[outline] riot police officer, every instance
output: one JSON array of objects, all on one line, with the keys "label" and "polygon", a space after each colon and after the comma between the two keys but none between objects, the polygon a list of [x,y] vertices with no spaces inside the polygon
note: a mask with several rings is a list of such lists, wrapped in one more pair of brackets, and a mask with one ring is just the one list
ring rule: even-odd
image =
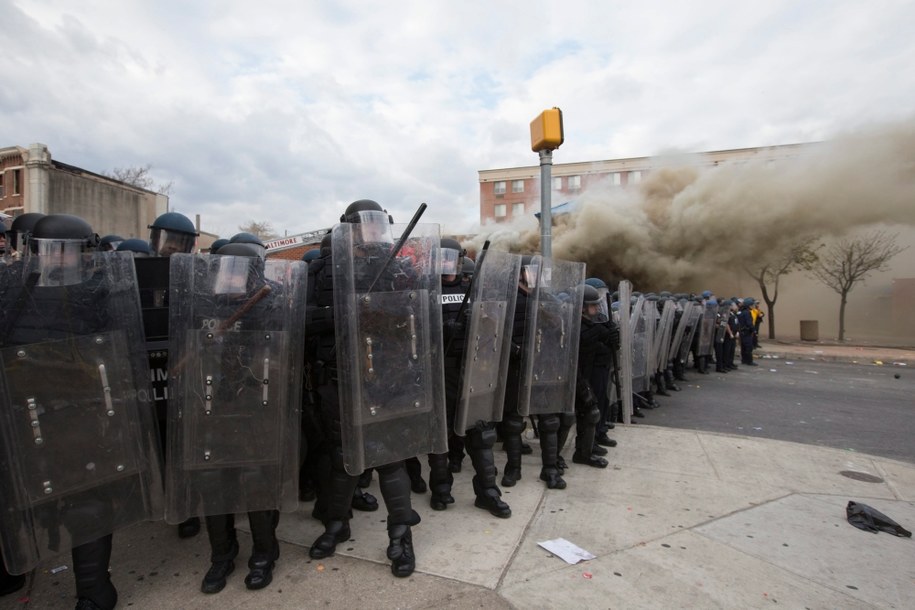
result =
[{"label": "riot police officer", "polygon": [[[606,301],[594,286],[586,284],[584,288],[584,294],[580,335],[575,407],[576,427],[576,445],[572,462],[605,469],[608,464],[607,460],[595,453],[595,430],[601,416],[596,392],[606,393],[607,376],[594,377],[594,363],[597,353],[601,348],[609,349],[611,334],[606,324],[609,317]],[[594,381],[601,383],[601,387],[591,386]]]},{"label": "riot police officer", "polygon": [[[511,517],[511,509],[501,498],[501,492],[496,484],[496,469],[492,450],[496,439],[495,425],[488,421],[478,421],[460,435],[455,433],[455,412],[461,391],[462,365],[466,341],[468,309],[466,299],[468,287],[463,283],[462,268],[466,252],[457,240],[444,237],[441,241],[443,337],[446,350],[444,362],[446,407],[449,426],[449,449],[454,447],[456,440],[466,436],[466,443],[462,443],[468,452],[475,470],[473,486],[476,497],[475,506],[488,510],[494,516],[504,518]],[[447,454],[429,454],[428,459],[430,469],[429,486],[431,493],[430,506],[435,510],[445,510],[454,500],[451,494],[453,479]]]},{"label": "riot police officer", "polygon": [[[88,485],[79,480],[84,469],[66,470],[71,464],[59,464],[62,470],[43,483],[48,500],[32,507],[29,518],[16,529],[33,528],[28,545],[46,545],[52,552],[61,546],[60,524],[66,528],[73,545],[71,551],[78,600],[77,609],[113,609],[119,597],[108,572],[113,537],[111,532],[124,525],[156,517],[148,499],[161,493],[151,414],[135,405],[141,388],[135,380],[142,380],[148,388],[148,378],[139,361],[140,327],[132,272],[127,278],[120,258],[84,260],[83,253],[95,248],[99,238],[82,218],[64,214],[41,217],[34,225],[29,243],[31,254],[19,298],[3,303],[2,344],[23,346],[23,358],[33,351],[41,352],[43,342],[55,340],[56,352],[91,343],[97,351],[90,356],[86,347],[73,350],[71,358],[54,373],[63,377],[54,392],[66,395],[43,397],[59,404],[43,410],[43,420],[35,419],[36,445],[57,444],[50,455],[67,455],[70,460],[91,459],[91,471],[112,472],[116,463],[123,474],[105,481],[91,480]],[[133,376],[133,398],[124,394],[126,387],[113,388],[105,397],[107,410],[98,408],[103,399],[88,392],[76,392],[93,381],[94,370],[105,385],[115,385],[120,375]],[[66,435],[100,434],[98,439],[85,438],[74,448],[58,437],[62,420]],[[123,339],[131,355],[114,358],[107,347]],[[123,469],[124,459],[134,464],[146,463],[156,473],[147,475],[142,467],[135,472]],[[92,426],[91,417],[100,411],[105,414],[104,425]],[[31,386],[26,394],[41,404],[40,389]],[[137,436],[133,439],[108,432],[127,429]],[[86,430],[72,430],[81,418],[88,418]],[[48,468],[50,463],[27,465]],[[9,510],[4,513],[7,518],[16,511]]]},{"label": "riot police officer", "polygon": [[[334,555],[337,544],[351,538],[350,524],[352,499],[360,474],[351,474],[346,468],[343,448],[342,409],[351,406],[342,404],[342,392],[337,355],[345,346],[336,346],[335,328],[345,322],[335,310],[334,293],[343,289],[339,284],[354,279],[337,276],[334,272],[333,256],[330,252],[317,274],[308,307],[313,322],[308,334],[316,333],[317,351],[315,379],[324,421],[328,424],[325,432],[331,443],[331,475],[328,483],[326,512],[323,516],[325,530],[311,545],[309,556],[317,560]],[[387,525],[389,540],[387,555],[391,562],[393,576],[408,577],[416,568],[411,528],[420,522],[420,517],[411,506],[411,481],[402,461],[391,463],[377,465],[379,485],[388,513]],[[353,226],[354,244],[360,251],[354,256],[364,273],[372,274],[382,260],[387,259],[391,252],[389,223],[393,220],[376,201],[362,199],[349,204],[339,222]],[[410,270],[398,262],[384,269],[383,282],[388,286],[397,281],[409,281]]]},{"label": "riot police officer", "polygon": [[[194,250],[199,233],[190,219],[178,212],[168,212],[158,216],[149,227],[150,232],[149,245],[152,256],[135,258],[151,376],[153,383],[156,413],[160,426],[160,440],[164,455],[167,444],[166,431],[167,402],[168,336],[169,256],[178,253],[190,253]],[[200,519],[195,516],[178,525],[179,538],[191,538],[200,532]]]}]

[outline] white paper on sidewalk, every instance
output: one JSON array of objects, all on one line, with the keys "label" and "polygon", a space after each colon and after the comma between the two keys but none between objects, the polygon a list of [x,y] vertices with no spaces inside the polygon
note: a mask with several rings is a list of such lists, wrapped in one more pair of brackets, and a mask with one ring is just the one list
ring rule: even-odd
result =
[{"label": "white paper on sidewalk", "polygon": [[549,551],[551,553],[559,557],[568,563],[573,565],[583,560],[590,560],[595,558],[595,556],[572,543],[562,538],[538,542],[538,545]]}]

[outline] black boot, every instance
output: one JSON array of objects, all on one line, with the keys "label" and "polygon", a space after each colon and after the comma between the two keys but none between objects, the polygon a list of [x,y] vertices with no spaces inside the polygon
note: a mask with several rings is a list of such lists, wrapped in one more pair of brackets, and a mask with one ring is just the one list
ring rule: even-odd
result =
[{"label": "black boot", "polygon": [[421,468],[421,464],[417,458],[413,457],[404,461],[411,483],[411,489],[413,493],[422,494],[427,492],[427,485],[425,481],[422,477]]},{"label": "black boot", "polygon": [[671,369],[667,368],[663,373],[664,382],[666,386],[669,390],[677,391],[681,391],[680,386],[675,383],[673,375]]},{"label": "black boot", "polygon": [[592,447],[590,451],[592,455],[600,456],[604,456],[608,454],[608,450],[596,443]]},{"label": "black boot", "polygon": [[657,389],[656,394],[663,396],[670,396],[670,394],[667,390],[664,382],[663,375],[659,372],[654,375],[655,384]]},{"label": "black boot", "polygon": [[354,491],[352,506],[353,509],[365,512],[372,512],[377,510],[379,506],[378,502],[374,495],[364,491],[359,487],[357,486]]},{"label": "black boot", "polygon": [[358,487],[365,489],[370,486],[373,476],[373,469],[369,468],[364,471],[358,478]]},{"label": "black boot", "polygon": [[72,548],[71,555],[76,586],[77,596],[86,599],[102,610],[109,610],[117,606],[118,594],[110,580],[109,567],[112,544],[112,535],[110,534],[97,540]]},{"label": "black boot", "polygon": [[453,482],[453,476],[449,467],[447,454],[429,454],[428,461],[430,471],[429,476],[429,488],[431,492],[430,505],[432,509],[438,511],[445,510],[449,504],[454,504],[454,499],[451,493]]},{"label": "black boot", "polygon": [[573,462],[577,464],[582,464],[597,468],[606,468],[608,464],[607,460],[601,457],[589,453],[585,456],[580,452],[576,451],[572,457]]},{"label": "black boot", "polygon": [[201,528],[200,517],[192,517],[178,525],[178,536],[183,539],[193,537],[197,535]]},{"label": "black boot", "polygon": [[605,434],[600,434],[595,437],[595,441],[596,445],[604,447],[616,447],[617,443],[615,440],[610,438]]},{"label": "black boot", "polygon": [[206,594],[215,594],[222,590],[226,585],[226,579],[235,569],[234,559],[237,555],[239,550],[238,544],[236,540],[232,540],[226,552],[217,553],[215,548],[211,558],[211,565],[206,574],[201,584],[201,591]]},{"label": "black boot", "polygon": [[561,476],[568,469],[568,465],[563,456],[559,455],[556,460],[556,467]]},{"label": "black boot", "polygon": [[269,585],[272,581],[272,571],[280,553],[279,546],[275,533],[279,520],[279,512],[274,510],[250,511],[248,515],[252,539],[252,554],[248,562],[249,572],[244,581],[247,588],[251,590],[261,589]]},{"label": "black boot", "polygon": [[411,575],[415,569],[415,557],[412,542],[412,537],[411,526],[404,524],[388,525],[389,545],[386,553],[391,562],[391,570],[394,576],[403,578]]},{"label": "black boot", "polygon": [[272,582],[272,573],[275,563],[279,556],[279,545],[277,544],[274,551],[265,553],[253,553],[248,563],[249,572],[244,581],[247,589],[254,590],[265,588]]},{"label": "black boot", "polygon": [[349,539],[351,535],[351,532],[348,521],[330,521],[325,524],[325,532],[320,535],[312,545],[309,551],[309,556],[314,559],[323,559],[331,556],[335,553],[336,545]]},{"label": "black boot", "polygon": [[473,480],[473,486],[476,497],[474,505],[475,507],[487,510],[494,516],[501,518],[507,518],[511,517],[511,510],[508,504],[501,500],[501,493],[498,487],[494,486],[490,487],[483,487],[478,477],[475,476]]}]

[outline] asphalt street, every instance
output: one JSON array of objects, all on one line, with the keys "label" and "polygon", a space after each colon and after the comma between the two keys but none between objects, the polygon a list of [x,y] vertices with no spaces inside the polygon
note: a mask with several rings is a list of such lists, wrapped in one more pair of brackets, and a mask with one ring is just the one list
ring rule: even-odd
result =
[{"label": "asphalt street", "polygon": [[759,359],[757,367],[740,367],[738,371],[700,375],[690,369],[680,392],[673,392],[671,397],[657,397],[662,408],[646,411],[646,417],[636,422],[675,428],[727,433],[810,444],[858,452],[915,463],[915,442],[911,439],[915,425],[915,370],[902,366],[773,359]]}]

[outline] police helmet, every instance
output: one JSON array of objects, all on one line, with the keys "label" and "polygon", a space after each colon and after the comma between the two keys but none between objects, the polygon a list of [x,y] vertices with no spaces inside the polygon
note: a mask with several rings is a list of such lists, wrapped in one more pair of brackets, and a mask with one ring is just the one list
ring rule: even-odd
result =
[{"label": "police helmet", "polygon": [[592,287],[596,289],[607,288],[606,283],[601,279],[594,277],[585,279],[585,284]]},{"label": "police helmet", "polygon": [[246,244],[251,246],[258,252],[258,256],[263,259],[266,255],[266,248],[262,240],[254,234],[247,232],[241,232],[234,235],[229,239],[229,243],[234,244]]},{"label": "police helmet", "polygon": [[307,262],[320,258],[321,253],[319,248],[315,248],[307,251],[302,255],[301,260]]},{"label": "police helmet", "polygon": [[707,299],[711,297],[713,293],[709,290],[706,290],[701,293],[701,297]]},{"label": "police helmet", "polygon": [[469,257],[465,256],[463,260],[462,270],[462,274],[465,278],[473,275],[475,271],[476,265],[473,259]]},{"label": "police helmet", "polygon": [[216,252],[219,256],[214,289],[214,293],[222,295],[244,295],[251,291],[261,274],[261,268],[264,264],[260,251],[256,244],[238,242],[224,245]]},{"label": "police helmet", "polygon": [[75,242],[79,244],[82,250],[98,246],[98,236],[94,232],[88,222],[77,216],[66,214],[52,214],[39,219],[33,227],[31,236],[32,250],[34,254],[40,249],[35,241],[60,241]]},{"label": "police helmet", "polygon": [[744,305],[748,306],[748,307],[753,305],[757,302],[754,298],[750,297],[746,297],[743,302],[744,302]]},{"label": "police helmet", "polygon": [[177,212],[168,212],[156,218],[153,224],[149,225],[150,233],[150,244],[156,256],[167,257],[175,253],[189,253],[193,251],[198,233],[193,223],[185,216]]},{"label": "police helmet", "polygon": [[100,238],[98,245],[98,251],[115,251],[120,243],[124,241],[124,238],[118,235],[110,234]]},{"label": "police helmet", "polygon": [[18,216],[14,218],[7,232],[7,237],[8,247],[14,250],[20,250],[27,251],[28,239],[31,234],[35,224],[46,215],[35,212],[30,212]]},{"label": "police helmet", "polygon": [[209,253],[215,253],[223,246],[229,243],[229,239],[225,238],[219,238],[212,243],[209,249]]},{"label": "police helmet", "polygon": [[440,242],[441,274],[448,276],[456,276],[461,274],[462,270],[462,259],[466,251],[457,240],[450,238],[442,238]]},{"label": "police helmet", "polygon": [[383,245],[390,246],[394,241],[390,226],[394,221],[377,202],[370,200],[358,200],[349,205],[341,218],[342,223],[360,225],[352,229],[354,245],[359,246],[376,246]]},{"label": "police helmet", "polygon": [[52,214],[39,219],[34,225],[29,242],[30,252],[38,258],[37,266],[39,273],[38,286],[63,286],[76,284],[84,281],[84,274],[88,273],[88,268],[82,264],[82,254],[98,245],[98,237],[86,221],[76,216],[65,214]]},{"label": "police helmet", "polygon": [[[392,224],[394,219],[375,201],[367,199],[360,199],[349,204],[340,218],[340,223],[370,223],[385,222]],[[384,222],[379,218],[385,218]]]},{"label": "police helmet", "polygon": [[133,253],[134,257],[147,257],[152,255],[152,251],[148,242],[144,240],[136,238],[131,238],[121,241],[117,246],[116,251],[121,252],[125,251]]}]

